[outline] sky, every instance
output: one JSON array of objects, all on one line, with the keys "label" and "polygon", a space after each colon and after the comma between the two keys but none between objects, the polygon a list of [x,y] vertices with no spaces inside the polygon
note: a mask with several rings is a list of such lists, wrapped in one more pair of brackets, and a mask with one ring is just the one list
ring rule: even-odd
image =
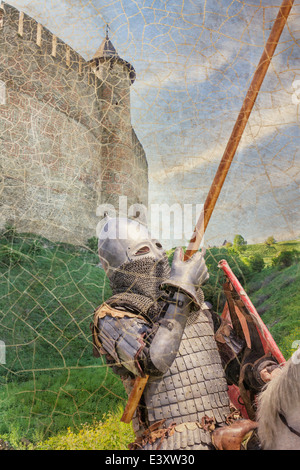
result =
[{"label": "sky", "polygon": [[[168,206],[190,204],[195,207],[204,203],[259,60],[281,3],[277,0],[144,0],[13,0],[7,2],[28,13],[89,60],[104,39],[106,23],[109,27],[109,35],[119,55],[135,67],[137,78],[131,89],[131,114],[132,124],[145,150],[149,168],[149,206],[164,203]],[[299,54],[300,26],[300,2],[296,0],[291,12],[239,146],[205,234],[205,245],[221,245],[224,240],[233,241],[235,234],[241,234],[249,243],[260,242],[272,235],[278,240],[294,239],[300,237],[299,196],[299,121],[300,87]],[[186,244],[190,237],[186,233],[184,240],[171,234],[171,239],[161,240],[167,249],[179,244]]]}]

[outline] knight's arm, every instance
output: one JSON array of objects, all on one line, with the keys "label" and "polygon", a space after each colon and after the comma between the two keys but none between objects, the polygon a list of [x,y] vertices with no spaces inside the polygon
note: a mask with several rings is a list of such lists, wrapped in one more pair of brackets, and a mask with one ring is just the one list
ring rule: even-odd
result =
[{"label": "knight's arm", "polygon": [[152,325],[139,317],[129,316],[123,313],[121,318],[106,316],[97,320],[97,337],[102,347],[116,365],[125,369],[135,375],[156,375],[165,373],[171,365],[178,351],[187,320],[194,306],[200,307],[200,302],[195,288],[205,281],[208,276],[203,257],[199,251],[190,261],[184,263],[178,250],[174,256],[170,277],[161,286],[169,291],[169,301],[166,311],[158,321]]},{"label": "knight's arm", "polygon": [[97,332],[98,344],[106,355],[108,363],[115,367],[115,371],[122,375],[129,372],[136,376],[142,376],[146,373],[150,375],[155,374],[164,373],[172,363],[177,353],[190,308],[190,299],[182,293],[174,293],[173,299],[169,304],[165,314],[160,320],[152,325],[138,316],[134,317],[126,315],[126,312],[120,312],[121,317],[107,315],[97,319]]}]

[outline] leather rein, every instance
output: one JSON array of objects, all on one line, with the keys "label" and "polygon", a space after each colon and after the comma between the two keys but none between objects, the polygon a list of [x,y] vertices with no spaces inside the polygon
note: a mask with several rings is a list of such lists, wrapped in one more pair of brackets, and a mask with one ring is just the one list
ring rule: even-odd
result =
[{"label": "leather rein", "polygon": [[290,431],[291,432],[299,437],[300,437],[300,432],[296,430],[288,424],[288,423],[285,417],[282,413],[279,412],[278,414],[280,419],[285,426],[287,426],[287,427]]}]

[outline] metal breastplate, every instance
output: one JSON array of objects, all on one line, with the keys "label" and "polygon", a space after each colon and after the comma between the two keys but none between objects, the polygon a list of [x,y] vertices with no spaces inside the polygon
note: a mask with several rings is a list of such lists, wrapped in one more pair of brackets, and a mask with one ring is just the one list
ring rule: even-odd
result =
[{"label": "metal breastplate", "polygon": [[[180,449],[190,450],[195,449],[211,449],[210,433],[201,426],[204,417],[213,418],[217,426],[225,424],[226,417],[230,412],[230,404],[227,392],[228,388],[211,324],[206,313],[201,312],[194,323],[186,327],[184,333],[178,353],[171,367],[163,377],[149,381],[144,392],[144,401],[148,418],[149,425],[165,419],[164,428],[173,425],[171,433],[151,444],[148,442],[143,448],[147,450],[159,449],[163,450]],[[133,424],[136,432],[141,431],[137,418],[134,418]]]}]

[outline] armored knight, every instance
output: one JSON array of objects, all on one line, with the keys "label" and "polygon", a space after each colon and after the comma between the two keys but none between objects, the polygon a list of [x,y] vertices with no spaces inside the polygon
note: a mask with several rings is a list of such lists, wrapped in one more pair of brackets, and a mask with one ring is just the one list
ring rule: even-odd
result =
[{"label": "armored knight", "polygon": [[[202,252],[198,252],[187,261],[182,261],[182,249],[176,248],[171,267],[161,244],[152,238],[147,228],[137,221],[124,218],[107,218],[99,237],[99,256],[110,282],[113,295],[95,311],[93,333],[95,350],[106,355],[106,361],[122,378],[126,391],[130,393],[135,378],[148,375],[149,379],[133,418],[133,426],[137,439],[132,448],[171,450],[195,450],[214,449],[210,429],[225,427],[231,412],[228,385],[239,382],[240,376],[241,358],[246,344],[234,335],[234,331],[216,315],[205,301],[201,287],[209,276]],[[249,364],[244,365],[243,386],[252,391],[259,391],[265,382],[266,378],[278,364],[272,359],[254,353]]]}]

